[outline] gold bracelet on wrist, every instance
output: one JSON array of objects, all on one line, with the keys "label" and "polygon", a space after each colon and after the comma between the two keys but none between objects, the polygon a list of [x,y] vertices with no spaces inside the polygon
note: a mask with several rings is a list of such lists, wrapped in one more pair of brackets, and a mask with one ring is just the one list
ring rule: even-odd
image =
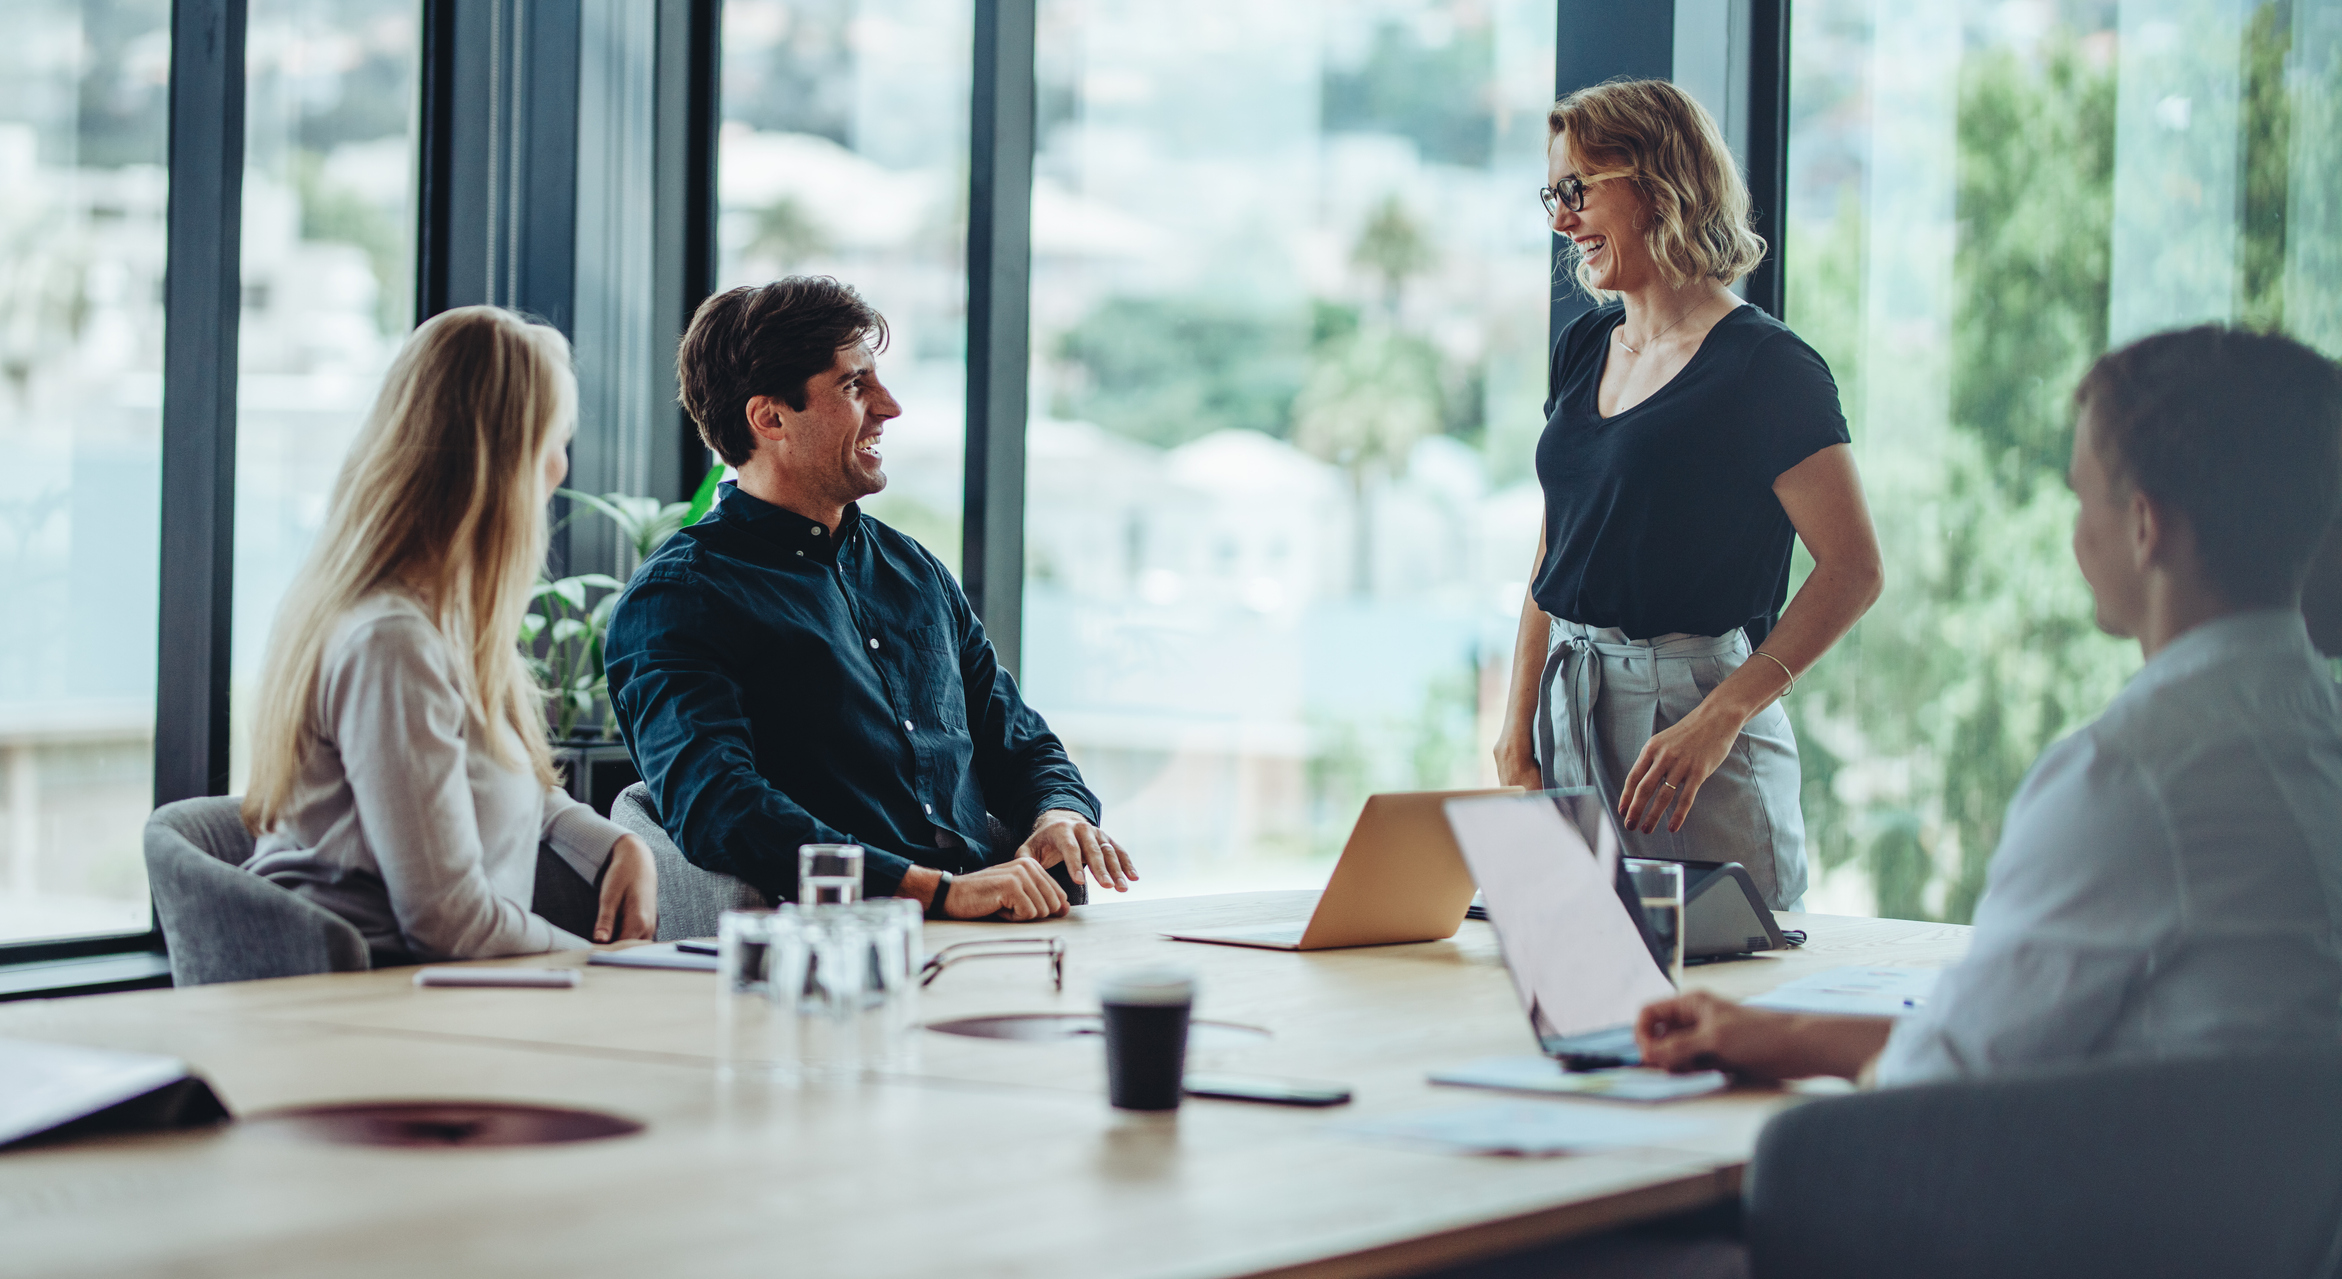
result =
[{"label": "gold bracelet on wrist", "polygon": [[1777,695],[1777,699],[1785,699],[1794,689],[1797,679],[1796,674],[1789,669],[1785,663],[1771,654],[1757,649],[1753,655],[1764,657],[1781,668],[1788,680],[1787,686]]}]

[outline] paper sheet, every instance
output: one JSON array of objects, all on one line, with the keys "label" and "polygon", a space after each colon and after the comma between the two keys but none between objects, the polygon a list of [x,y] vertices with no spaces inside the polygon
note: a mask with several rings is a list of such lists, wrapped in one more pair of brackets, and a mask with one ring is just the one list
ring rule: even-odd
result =
[{"label": "paper sheet", "polygon": [[687,970],[713,972],[718,970],[718,959],[715,955],[680,952],[673,941],[633,947],[614,951],[596,951],[587,956],[589,965]]},{"label": "paper sheet", "polygon": [[1729,1083],[1722,1071],[1709,1071],[1677,1075],[1650,1068],[1632,1067],[1580,1072],[1565,1071],[1559,1063],[1543,1056],[1489,1057],[1430,1075],[1430,1083],[1542,1094],[1595,1096],[1618,1101],[1653,1102],[1703,1095],[1723,1090]]},{"label": "paper sheet", "polygon": [[1583,1103],[1519,1101],[1415,1112],[1339,1125],[1334,1131],[1350,1138],[1399,1144],[1453,1153],[1539,1156],[1662,1144],[1702,1131],[1707,1125],[1696,1121]]},{"label": "paper sheet", "polygon": [[26,1040],[0,1039],[0,1146],[135,1098],[187,1076],[184,1062],[164,1057]]},{"label": "paper sheet", "polygon": [[1750,1006],[1785,1011],[1830,1015],[1888,1017],[1906,1017],[1924,1007],[1940,977],[1940,969],[1900,967],[1876,968],[1843,967],[1830,969],[1791,981],[1765,994],[1745,1001]]}]

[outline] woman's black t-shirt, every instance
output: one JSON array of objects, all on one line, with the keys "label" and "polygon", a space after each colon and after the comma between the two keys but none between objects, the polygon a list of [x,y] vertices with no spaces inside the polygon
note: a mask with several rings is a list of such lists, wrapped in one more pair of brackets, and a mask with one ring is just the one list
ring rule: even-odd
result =
[{"label": "woman's black t-shirt", "polygon": [[1753,305],[1741,305],[1717,323],[1681,372],[1648,399],[1606,420],[1598,411],[1598,390],[1613,331],[1624,317],[1615,303],[1584,314],[1566,328],[1555,346],[1545,428],[1534,458],[1545,501],[1547,552],[1531,594],[1549,615],[1595,627],[1615,627],[1636,640],[1674,632],[1718,636],[1746,627],[1752,644],[1761,643],[1785,601],[1795,531],[1771,487],[1778,476],[1827,446],[1851,441],[1827,363],[1788,328]]}]

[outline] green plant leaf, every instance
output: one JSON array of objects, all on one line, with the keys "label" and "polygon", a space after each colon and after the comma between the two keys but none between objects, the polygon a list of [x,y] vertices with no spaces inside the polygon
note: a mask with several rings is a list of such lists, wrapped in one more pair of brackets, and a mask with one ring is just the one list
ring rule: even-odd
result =
[{"label": "green plant leaf", "polygon": [[574,609],[583,610],[586,606],[586,581],[581,577],[569,577],[552,583],[553,592]]},{"label": "green plant leaf", "polygon": [[683,525],[687,526],[698,523],[716,504],[718,488],[723,476],[724,466],[711,459],[711,466],[689,504],[683,518]]},{"label": "green plant leaf", "polygon": [[520,631],[521,641],[524,644],[533,644],[546,628],[547,620],[542,614],[531,612],[523,615]]},{"label": "green plant leaf", "polygon": [[[625,583],[610,575],[598,573],[587,573],[566,580],[580,583],[583,587],[616,590],[622,589]],[[582,597],[580,601],[582,607]]]},{"label": "green plant leaf", "polygon": [[585,622],[573,618],[562,618],[553,624],[551,632],[552,642],[557,645],[566,643],[588,630]]}]

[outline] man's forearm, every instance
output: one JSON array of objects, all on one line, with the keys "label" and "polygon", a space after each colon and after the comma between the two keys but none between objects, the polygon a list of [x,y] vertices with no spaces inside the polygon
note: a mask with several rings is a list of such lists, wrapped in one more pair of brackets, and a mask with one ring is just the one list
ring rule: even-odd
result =
[{"label": "man's forearm", "polygon": [[915,900],[924,908],[931,907],[935,891],[941,880],[941,872],[933,868],[914,864],[905,871],[894,895]]},{"label": "man's forearm", "polygon": [[1891,1019],[1880,1017],[1791,1014],[1780,1039],[1777,1057],[1773,1061],[1747,1063],[1770,1077],[1786,1079],[1830,1075],[1856,1080],[1884,1048],[1895,1024]]}]

